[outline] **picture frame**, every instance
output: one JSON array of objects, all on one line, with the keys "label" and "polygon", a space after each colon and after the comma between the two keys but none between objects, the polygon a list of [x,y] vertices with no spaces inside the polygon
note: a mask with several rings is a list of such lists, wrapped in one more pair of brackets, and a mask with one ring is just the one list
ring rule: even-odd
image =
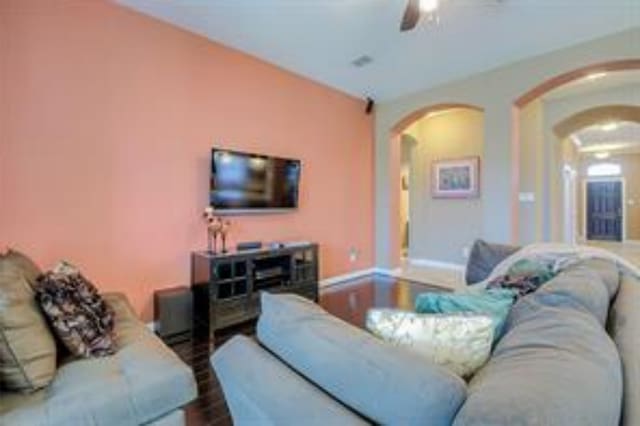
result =
[{"label": "picture frame", "polygon": [[480,158],[477,156],[453,159],[437,160],[432,162],[432,197],[443,199],[463,199],[478,198],[480,194]]}]

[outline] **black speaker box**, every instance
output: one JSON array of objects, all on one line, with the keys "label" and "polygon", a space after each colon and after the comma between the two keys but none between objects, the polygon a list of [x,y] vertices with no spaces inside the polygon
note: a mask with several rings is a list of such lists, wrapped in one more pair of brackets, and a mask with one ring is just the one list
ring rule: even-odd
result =
[{"label": "black speaker box", "polygon": [[154,312],[156,329],[156,333],[164,339],[173,339],[182,337],[189,338],[193,320],[193,307],[192,294],[190,288],[186,287],[176,287],[167,289],[159,290],[154,293]]}]

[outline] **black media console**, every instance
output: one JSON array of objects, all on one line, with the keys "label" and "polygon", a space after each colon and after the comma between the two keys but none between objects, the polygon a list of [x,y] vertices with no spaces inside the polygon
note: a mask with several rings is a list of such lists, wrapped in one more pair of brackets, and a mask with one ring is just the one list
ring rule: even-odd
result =
[{"label": "black media console", "polygon": [[207,332],[212,341],[216,330],[257,318],[260,311],[259,295],[261,291],[295,293],[316,301],[318,297],[318,244],[308,243],[284,244],[283,247],[229,252],[225,254],[215,254],[205,251],[193,252],[191,256],[191,286],[194,304],[194,325],[197,330]]}]

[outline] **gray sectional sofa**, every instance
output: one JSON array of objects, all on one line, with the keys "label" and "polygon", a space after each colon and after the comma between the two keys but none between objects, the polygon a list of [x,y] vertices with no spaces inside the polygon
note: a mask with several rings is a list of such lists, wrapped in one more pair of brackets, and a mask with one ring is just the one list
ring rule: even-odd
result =
[{"label": "gray sectional sofa", "polygon": [[42,390],[28,394],[8,392],[2,393],[0,400],[0,425],[23,426],[68,426],[72,425],[117,426],[149,425],[164,426],[183,425],[185,421],[182,407],[198,395],[193,372],[137,318],[123,294],[105,294],[105,300],[115,309],[115,328],[117,351],[115,355],[102,358],[86,359],[68,359],[60,365],[51,384]]},{"label": "gray sectional sofa", "polygon": [[640,424],[640,283],[637,278],[620,272],[614,263],[598,260],[587,260],[567,269],[534,293],[520,299],[512,308],[503,337],[497,344],[489,361],[468,382],[402,349],[391,346],[325,312],[318,306],[292,296],[263,295],[263,313],[258,323],[257,340],[236,336],[212,355],[211,362],[219,378],[235,424],[349,424],[496,425],[631,426]]}]

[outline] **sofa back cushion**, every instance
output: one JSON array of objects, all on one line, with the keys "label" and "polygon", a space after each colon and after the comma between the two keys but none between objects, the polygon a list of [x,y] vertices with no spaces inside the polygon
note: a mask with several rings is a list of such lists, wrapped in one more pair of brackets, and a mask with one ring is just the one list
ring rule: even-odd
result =
[{"label": "sofa back cushion", "polygon": [[474,284],[487,279],[496,266],[505,259],[519,250],[519,247],[507,245],[488,243],[480,239],[475,241],[470,252],[465,274],[465,279],[467,284]]},{"label": "sofa back cushion", "polygon": [[24,254],[14,249],[9,249],[6,253],[0,256],[5,264],[10,264],[20,270],[21,273],[24,277],[31,287],[35,287],[38,276],[41,275],[42,271],[34,261]]},{"label": "sofa back cushion", "polygon": [[258,323],[257,332],[258,340],[295,370],[338,400],[374,422],[384,424],[413,424],[450,425],[466,394],[466,385],[461,379],[445,369],[430,363],[417,355],[383,342],[368,333],[342,321],[330,315],[317,305],[303,298],[292,295],[274,295],[262,293],[262,314]]},{"label": "sofa back cushion", "polygon": [[610,302],[614,296],[619,282],[616,275],[616,280],[608,279],[607,264],[612,270],[617,271],[617,267],[614,263],[605,261],[587,260],[571,266],[541,287],[538,291],[539,295],[550,293],[566,296],[560,299],[564,305],[570,304],[576,309],[582,309],[592,314],[603,327],[606,323]]},{"label": "sofa back cushion", "polygon": [[[469,396],[456,418],[455,425],[540,425],[544,424],[563,425],[618,425],[622,396],[622,373],[618,351],[599,321],[601,305],[607,305],[609,296],[597,274],[590,276],[580,269],[573,269],[559,275],[537,292],[525,297],[515,304],[508,320],[506,333],[496,347],[488,364],[476,374],[470,384]],[[572,277],[585,288],[574,288],[567,280]]]},{"label": "sofa back cushion", "polygon": [[28,279],[30,275],[24,274],[19,265],[14,262],[15,257],[0,256],[0,391],[9,391],[32,392],[49,384],[55,375],[56,369],[56,345],[44,318],[35,300],[33,292]]},{"label": "sofa back cushion", "polygon": [[623,366],[624,395],[622,415],[622,426],[640,425],[640,375],[640,279],[626,273],[622,277],[618,293],[611,307],[609,319],[610,334],[617,346]]}]

